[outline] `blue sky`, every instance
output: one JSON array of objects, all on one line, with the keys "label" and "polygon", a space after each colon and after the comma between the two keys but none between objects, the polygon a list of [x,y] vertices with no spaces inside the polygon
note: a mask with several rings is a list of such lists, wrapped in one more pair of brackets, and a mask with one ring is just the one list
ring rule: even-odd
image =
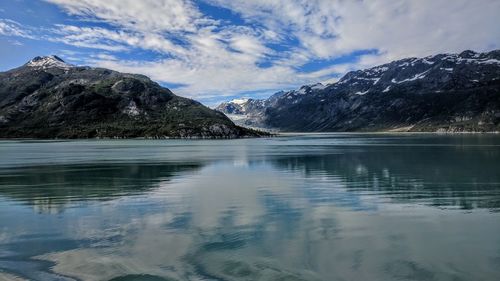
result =
[{"label": "blue sky", "polygon": [[348,1],[334,0],[142,0],[0,0],[0,70],[6,70],[23,64],[34,56],[56,54],[72,64],[106,67],[120,71],[145,74],[180,95],[196,99],[210,105],[237,97],[266,97],[277,91],[296,88],[304,84],[333,82],[349,70],[364,68],[410,56],[423,56],[444,52],[459,52],[466,49],[485,51],[499,48],[500,44],[500,1],[496,0],[354,0]]}]

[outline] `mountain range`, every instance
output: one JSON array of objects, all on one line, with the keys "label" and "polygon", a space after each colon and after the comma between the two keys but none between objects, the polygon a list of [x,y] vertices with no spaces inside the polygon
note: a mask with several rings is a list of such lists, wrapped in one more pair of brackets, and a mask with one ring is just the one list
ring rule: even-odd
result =
[{"label": "mountain range", "polygon": [[354,131],[418,131],[441,132],[481,132],[500,131],[500,49],[482,54],[467,50],[458,54],[441,54],[420,58],[407,58],[367,69],[349,72],[335,83],[325,85],[321,84],[305,85],[296,90],[278,92],[266,99],[239,99],[217,105],[216,110],[225,113],[236,123],[244,126],[266,128],[284,131],[321,132]]},{"label": "mountain range", "polygon": [[223,114],[192,100],[178,96],[143,75],[120,73],[109,69],[75,66],[65,62],[57,56],[48,56],[44,57],[36,57],[20,67],[4,72],[0,72],[0,138],[127,138],[136,137],[159,138],[231,138],[265,135],[266,134],[237,126]]},{"label": "mountain range", "polygon": [[420,58],[407,58],[364,70],[351,71],[334,83],[305,85],[295,90],[278,92],[266,99],[238,99],[220,104],[213,110],[196,101],[178,96],[143,75],[122,73],[107,69],[71,65],[56,56],[37,57],[20,67],[0,73],[0,138],[129,138],[133,137],[164,138],[230,138],[260,136],[267,134],[246,127],[264,128],[283,131],[322,132],[355,131],[408,131],[451,132],[483,132],[500,131],[500,50],[483,53],[465,51],[459,54],[442,54]]}]

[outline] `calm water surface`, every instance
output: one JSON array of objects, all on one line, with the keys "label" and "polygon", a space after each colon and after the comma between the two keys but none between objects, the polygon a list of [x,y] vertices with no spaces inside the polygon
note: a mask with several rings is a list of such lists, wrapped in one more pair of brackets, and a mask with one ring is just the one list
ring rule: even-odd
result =
[{"label": "calm water surface", "polygon": [[500,280],[500,135],[466,135],[448,136],[427,134],[405,135],[318,134],[314,135],[291,135],[270,139],[224,140],[212,141],[199,140],[51,141],[0,141],[0,280],[306,280]]}]

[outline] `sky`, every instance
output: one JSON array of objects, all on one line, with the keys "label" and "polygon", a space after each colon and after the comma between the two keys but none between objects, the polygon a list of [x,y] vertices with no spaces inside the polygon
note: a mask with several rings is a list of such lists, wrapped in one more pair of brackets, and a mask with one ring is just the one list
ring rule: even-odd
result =
[{"label": "sky", "polygon": [[71,64],[104,67],[124,72],[144,74],[179,95],[196,99],[209,106],[238,97],[264,98],[280,90],[294,89],[306,84],[335,82],[348,71],[366,68],[406,57],[420,57],[440,53],[460,52],[464,50],[487,51],[500,48],[500,0],[494,0],[140,0],[0,0],[0,72],[22,65],[35,56],[56,54]]}]

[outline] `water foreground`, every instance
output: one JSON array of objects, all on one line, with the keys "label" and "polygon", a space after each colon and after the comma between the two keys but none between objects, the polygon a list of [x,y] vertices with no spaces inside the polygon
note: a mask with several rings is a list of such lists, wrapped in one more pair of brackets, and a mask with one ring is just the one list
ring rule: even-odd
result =
[{"label": "water foreground", "polygon": [[184,280],[499,280],[500,273],[500,135],[368,134],[312,134],[308,135],[289,135],[268,139],[213,140],[106,140],[68,141],[0,141],[0,280]]}]

